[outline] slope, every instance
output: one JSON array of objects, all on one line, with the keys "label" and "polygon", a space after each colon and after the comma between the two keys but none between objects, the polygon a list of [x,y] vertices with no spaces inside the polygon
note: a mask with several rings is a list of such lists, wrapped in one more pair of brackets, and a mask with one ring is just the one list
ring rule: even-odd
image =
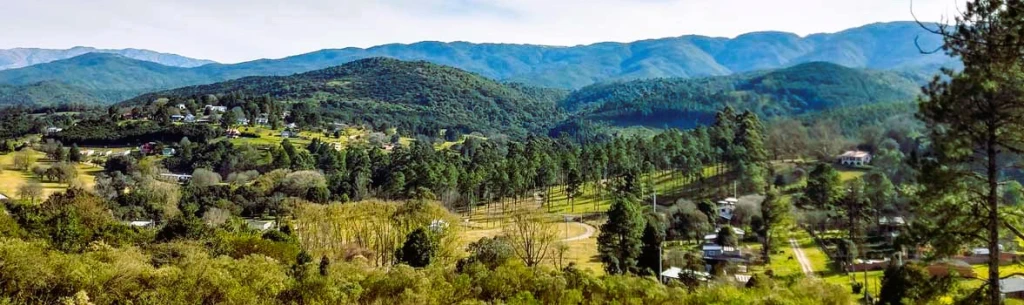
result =
[{"label": "slope", "polygon": [[554,102],[565,95],[556,90],[533,88],[521,85],[506,85],[466,71],[421,61],[412,62],[383,58],[371,58],[356,61],[340,66],[288,76],[249,77],[213,84],[188,87],[148,94],[126,101],[123,105],[145,104],[156,99],[184,100],[196,96],[233,94],[247,96],[269,96],[275,100],[296,103],[312,103],[320,107],[322,115],[346,121],[382,123],[419,133],[434,133],[440,129],[457,129],[463,132],[478,131],[507,133],[518,136],[524,135],[529,131],[541,131],[561,117]]},{"label": "slope", "polygon": [[573,112],[576,116],[607,121],[617,125],[643,125],[653,127],[690,127],[712,121],[716,111],[727,105],[743,110],[749,110],[766,117],[804,114],[846,107],[854,107],[881,103],[911,101],[918,91],[918,83],[897,73],[852,69],[829,63],[814,62],[777,70],[752,72],[730,76],[695,79],[669,78],[610,83],[589,86],[574,92],[561,103],[561,107]]},{"label": "slope", "polygon": [[65,104],[99,104],[107,100],[127,97],[125,95],[97,96],[98,93],[78,87],[58,82],[47,81],[37,83],[17,86],[0,84],[0,106],[10,106],[14,105],[27,106],[47,106]]}]

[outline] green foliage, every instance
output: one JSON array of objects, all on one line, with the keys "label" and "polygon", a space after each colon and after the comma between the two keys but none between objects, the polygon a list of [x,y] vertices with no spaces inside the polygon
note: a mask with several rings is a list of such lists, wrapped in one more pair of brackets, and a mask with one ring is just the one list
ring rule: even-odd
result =
[{"label": "green foliage", "polygon": [[594,119],[611,121],[618,125],[641,125],[653,127],[669,126],[683,128],[690,128],[712,122],[716,111],[727,104],[742,111],[751,111],[761,117],[772,117],[815,113],[839,108],[865,106],[882,103],[904,102],[912,100],[918,91],[918,85],[913,81],[891,73],[863,71],[826,63],[809,63],[779,70],[699,79],[654,79],[592,85],[577,91],[561,102],[561,106]]},{"label": "green foliage", "polygon": [[554,104],[557,95],[537,94],[535,90],[525,93],[519,90],[522,86],[509,86],[465,71],[424,62],[408,62],[382,58],[371,58],[348,63],[344,65],[290,76],[272,77],[254,77],[201,86],[190,87],[144,95],[126,102],[126,104],[141,104],[159,97],[169,97],[172,101],[183,100],[199,95],[226,95],[230,93],[239,93],[250,96],[269,96],[275,100],[304,102],[295,104],[296,118],[308,119],[309,115],[297,116],[308,108],[307,101],[316,102],[309,112],[348,122],[371,122],[379,126],[392,126],[414,134],[439,135],[440,129],[459,130],[465,133],[472,131],[503,132],[519,136],[546,129],[562,116]]},{"label": "green foliage", "polygon": [[420,228],[411,232],[407,237],[402,247],[396,253],[396,261],[418,268],[425,267],[430,264],[436,250],[435,249],[434,241],[429,236],[426,229]]},{"label": "green foliage", "polygon": [[829,163],[819,163],[810,173],[808,179],[803,195],[799,199],[798,204],[804,207],[812,207],[820,209],[827,209],[834,205],[842,196],[842,186],[840,180],[839,173]]},{"label": "green foliage", "polygon": [[924,267],[912,264],[898,265],[893,264],[885,269],[881,284],[881,290],[878,297],[879,304],[892,305],[898,305],[911,303],[916,304],[921,304],[933,302],[944,296],[948,296],[958,286],[951,276],[932,277]]},{"label": "green foliage", "polygon": [[638,274],[654,275],[658,274],[658,271],[661,266],[662,255],[661,254],[661,247],[666,237],[666,226],[664,221],[658,216],[652,215],[648,215],[641,239],[642,243],[641,253],[638,259]]},{"label": "green foliage", "polygon": [[645,222],[643,214],[634,199],[626,197],[618,197],[613,202],[607,213],[608,221],[601,226],[601,232],[598,237],[598,250],[601,260],[609,274],[637,273],[640,256],[642,252]]},{"label": "green foliage", "polygon": [[715,243],[721,246],[728,247],[733,247],[737,246],[739,242],[738,237],[731,226],[722,226],[718,231],[715,239]]}]

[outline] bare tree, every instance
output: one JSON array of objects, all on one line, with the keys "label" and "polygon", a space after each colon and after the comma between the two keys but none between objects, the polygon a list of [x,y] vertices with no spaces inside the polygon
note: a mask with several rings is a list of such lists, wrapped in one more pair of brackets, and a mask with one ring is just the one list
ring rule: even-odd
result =
[{"label": "bare tree", "polygon": [[20,186],[17,192],[19,197],[24,200],[29,199],[33,204],[42,196],[43,188],[39,182],[33,181],[31,182],[25,183]]},{"label": "bare tree", "polygon": [[537,212],[521,210],[511,216],[511,221],[505,226],[503,234],[508,238],[516,256],[520,258],[528,266],[537,266],[549,255],[557,240],[557,234],[555,228],[545,219],[543,214]]}]

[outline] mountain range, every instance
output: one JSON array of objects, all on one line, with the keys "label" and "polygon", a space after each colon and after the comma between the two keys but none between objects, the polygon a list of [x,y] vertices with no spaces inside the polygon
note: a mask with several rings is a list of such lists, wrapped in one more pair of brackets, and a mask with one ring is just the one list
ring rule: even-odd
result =
[{"label": "mountain range", "polygon": [[141,49],[100,49],[79,46],[68,49],[15,48],[11,49],[0,49],[0,70],[14,69],[71,58],[89,53],[103,53],[116,54],[133,59],[157,63],[163,65],[175,67],[196,67],[207,64],[215,63],[215,61],[190,58],[175,54],[163,53]]},{"label": "mountain range", "polygon": [[831,34],[816,34],[803,37],[783,32],[755,32],[732,38],[721,38],[692,35],[623,43],[604,43],[567,47],[531,45],[424,42],[409,44],[393,44],[367,48],[328,49],[279,59],[265,59],[235,64],[208,64],[192,68],[172,67],[117,54],[91,54],[0,72],[0,85],[25,86],[47,81],[63,82],[84,91],[100,92],[105,102],[116,102],[119,98],[156,90],[211,83],[249,76],[281,76],[321,69],[371,57],[388,57],[406,60],[421,60],[462,69],[504,82],[519,82],[534,86],[574,89],[601,82],[657,78],[692,78],[729,75],[759,70],[783,68],[809,62],[821,61],[834,63],[848,67],[895,71],[920,77],[933,75],[940,66],[956,67],[959,62],[943,54],[923,54],[919,48],[930,49],[941,45],[941,37],[930,34],[913,21],[872,24]]}]

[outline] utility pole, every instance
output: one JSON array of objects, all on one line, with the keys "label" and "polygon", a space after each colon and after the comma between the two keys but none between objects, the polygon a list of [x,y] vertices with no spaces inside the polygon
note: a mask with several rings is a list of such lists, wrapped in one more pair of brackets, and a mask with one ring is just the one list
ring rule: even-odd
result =
[{"label": "utility pole", "polygon": [[[659,282],[664,283],[664,280],[662,276],[663,269],[662,262],[662,247],[661,242],[659,242],[658,249],[659,253],[658,260],[658,276]],[[652,208],[656,218],[657,216],[657,192],[656,187],[652,193],[653,200],[652,201]]]}]

